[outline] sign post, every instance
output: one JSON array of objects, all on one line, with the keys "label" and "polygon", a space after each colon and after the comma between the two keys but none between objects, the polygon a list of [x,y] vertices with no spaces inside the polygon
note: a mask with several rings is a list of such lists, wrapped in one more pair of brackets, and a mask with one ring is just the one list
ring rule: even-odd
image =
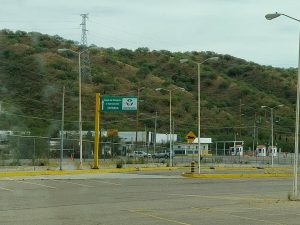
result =
[{"label": "sign post", "polygon": [[[100,96],[100,93],[96,93],[95,114],[95,125],[94,146],[94,162],[93,169],[99,169],[99,145],[100,139],[99,135],[100,125],[100,117],[101,111],[104,112],[133,112],[137,111],[137,97],[133,96]],[[113,133],[117,133],[117,131]]]},{"label": "sign post", "polygon": [[95,113],[95,125],[94,142],[94,162],[93,169],[99,169],[99,136],[100,118],[100,93],[96,93]]}]

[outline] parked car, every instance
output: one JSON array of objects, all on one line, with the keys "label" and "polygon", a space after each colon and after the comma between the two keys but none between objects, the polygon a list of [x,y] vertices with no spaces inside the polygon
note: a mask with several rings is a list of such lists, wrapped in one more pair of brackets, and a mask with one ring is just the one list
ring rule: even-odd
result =
[{"label": "parked car", "polygon": [[151,158],[151,154],[149,153],[147,153],[143,151],[134,151],[130,153],[128,153],[128,157],[133,158]]},{"label": "parked car", "polygon": [[[158,158],[163,158],[168,159],[170,156],[170,152],[168,151],[162,151],[154,153],[152,157],[155,158],[160,159]],[[174,156],[173,153],[172,156]]]}]

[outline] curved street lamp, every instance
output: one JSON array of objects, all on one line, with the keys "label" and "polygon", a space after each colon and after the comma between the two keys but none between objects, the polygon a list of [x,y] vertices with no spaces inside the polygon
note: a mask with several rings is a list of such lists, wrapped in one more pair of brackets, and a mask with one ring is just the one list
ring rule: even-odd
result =
[{"label": "curved street lamp", "polygon": [[[295,154],[294,159],[294,163],[293,178],[294,176],[293,183],[293,197],[296,199],[298,195],[298,176],[297,178],[298,171],[298,167],[299,141],[298,142],[299,134],[299,111],[300,91],[300,35],[299,37],[299,46],[298,65],[298,70],[297,85],[297,89],[296,108],[296,113],[295,132],[295,147],[294,154]],[[293,20],[300,22],[300,20],[285,14],[280,13],[276,12],[277,13],[273,13],[265,15],[265,17],[267,20],[271,20],[276,18],[280,16],[284,16]]]},{"label": "curved street lamp", "polygon": [[210,57],[200,62],[196,62],[188,59],[182,59],[181,58],[180,63],[185,63],[189,61],[193,62],[193,63],[197,64],[198,72],[198,136],[198,156],[198,173],[199,175],[201,171],[200,166],[201,155],[200,144],[200,125],[201,125],[200,121],[201,111],[200,112],[201,108],[200,84],[201,80],[200,79],[200,66],[204,63],[208,61],[216,61],[220,58],[216,57]]}]

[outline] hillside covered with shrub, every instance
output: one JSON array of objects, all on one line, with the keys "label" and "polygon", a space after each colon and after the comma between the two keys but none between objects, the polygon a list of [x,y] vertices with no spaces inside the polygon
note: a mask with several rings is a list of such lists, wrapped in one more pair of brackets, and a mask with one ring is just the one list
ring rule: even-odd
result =
[{"label": "hillside covered with shrub", "polygon": [[[213,141],[220,141],[237,139],[246,141],[246,147],[251,147],[253,143],[264,144],[270,143],[270,110],[262,109],[262,105],[273,107],[280,104],[285,106],[275,110],[274,123],[275,143],[285,151],[293,151],[297,70],[292,68],[286,69],[264,66],[228,55],[223,55],[212,52],[175,52],[150,50],[144,47],[133,50],[126,49],[102,48],[90,48],[89,53],[91,72],[91,77],[83,78],[82,87],[82,106],[83,130],[94,130],[95,93],[106,95],[136,96],[139,89],[139,130],[154,130],[155,115],[157,111],[157,133],[169,133],[169,93],[154,90],[161,87],[172,91],[172,111],[175,133],[178,133],[182,142],[186,133],[190,130],[197,134],[197,63],[211,57],[219,57],[218,61],[207,61],[201,65],[201,129],[203,137],[212,137]],[[34,135],[56,137],[61,126],[62,96],[62,89],[65,85],[65,130],[78,130],[78,55],[71,52],[58,53],[58,49],[67,48],[77,52],[81,47],[73,41],[67,40],[57,36],[51,36],[38,33],[14,32],[3,29],[0,33],[0,93],[1,99],[0,130],[30,131]],[[117,129],[121,131],[136,131],[136,113],[101,113],[101,129]],[[187,63],[181,64],[179,59],[190,59]]]}]

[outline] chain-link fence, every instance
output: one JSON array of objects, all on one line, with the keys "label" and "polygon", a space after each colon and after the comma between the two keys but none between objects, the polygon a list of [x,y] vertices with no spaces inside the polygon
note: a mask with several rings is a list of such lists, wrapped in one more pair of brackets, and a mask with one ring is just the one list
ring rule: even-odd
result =
[{"label": "chain-link fence", "polygon": [[[0,143],[0,166],[4,167],[17,166],[27,166],[35,168],[41,166],[45,166],[58,169],[60,161],[61,143],[60,138],[52,138],[33,136],[9,135],[8,138]],[[104,167],[121,167],[130,164],[144,164],[155,163],[164,164],[169,167],[170,160],[173,166],[188,166],[193,161],[198,162],[198,154],[190,155],[172,155],[172,161],[169,154],[158,156],[153,153],[162,152],[168,153],[169,149],[167,144],[163,145],[157,145],[154,150],[152,145],[141,144],[137,145],[133,143],[116,143],[112,141],[100,142],[99,155],[100,165]],[[201,163],[208,165],[215,164],[232,164],[264,166],[272,164],[272,157],[261,157],[246,155],[241,156],[219,155],[208,155],[201,157]],[[65,138],[63,144],[63,162],[66,168],[74,169],[78,168],[80,153],[79,143],[78,139]],[[92,167],[93,159],[94,141],[84,139],[82,145],[82,154],[83,162],[86,168]],[[273,157],[273,165],[293,165],[294,156],[292,153],[280,153]],[[135,151],[144,152],[142,156],[131,154]]]}]

